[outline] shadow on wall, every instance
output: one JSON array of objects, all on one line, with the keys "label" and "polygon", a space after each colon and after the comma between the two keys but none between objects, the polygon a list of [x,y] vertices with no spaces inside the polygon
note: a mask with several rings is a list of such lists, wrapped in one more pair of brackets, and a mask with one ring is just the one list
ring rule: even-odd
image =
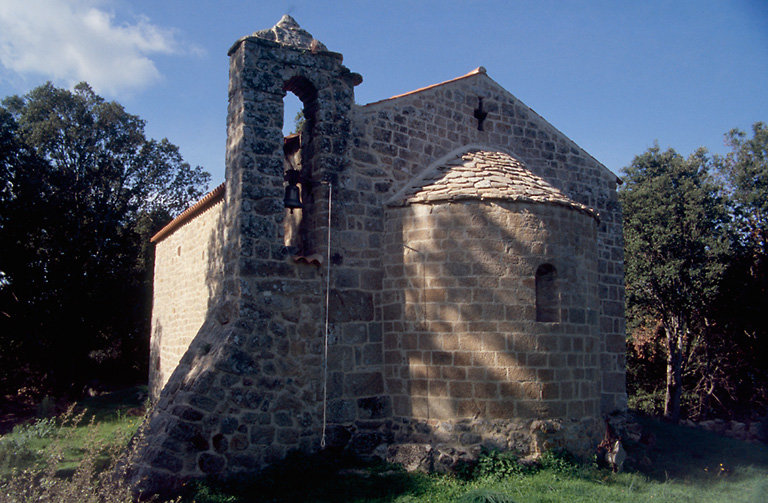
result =
[{"label": "shadow on wall", "polygon": [[161,363],[161,353],[163,341],[163,330],[162,323],[158,320],[154,320],[152,333],[150,340],[149,384],[149,393],[150,397],[157,397],[160,392],[160,383],[163,382]]},{"label": "shadow on wall", "polygon": [[598,417],[599,392],[595,221],[573,210],[539,204],[473,201],[430,205],[416,205],[387,209],[386,268],[384,315],[386,382],[394,401],[394,415],[432,423],[448,420]]},{"label": "shadow on wall", "polygon": [[[317,310],[294,310],[277,290],[295,287],[299,280],[269,280],[270,287],[254,292],[245,277],[234,278],[235,267],[250,268],[247,257],[258,256],[287,262],[289,251],[280,241],[269,246],[259,245],[264,241],[234,240],[230,234],[241,223],[229,221],[225,206],[208,236],[198,236],[207,242],[204,255],[205,283],[208,297],[205,318],[166,383],[158,372],[154,373],[153,389],[157,389],[157,403],[149,418],[140,454],[130,476],[138,492],[150,494],[158,490],[175,490],[185,477],[220,473],[225,469],[232,473],[257,470],[263,465],[283,458],[286,453],[283,443],[291,443],[308,452],[318,450],[319,413],[319,374],[303,380],[298,375],[312,373],[294,361],[319,360],[305,367],[318,368],[321,351]],[[152,343],[153,370],[159,367],[163,346],[184,342],[170,340],[161,323],[156,320]],[[317,296],[316,288],[311,287],[319,278],[315,266],[289,264],[304,275],[302,282],[308,294]],[[286,334],[282,317],[295,315],[298,330]],[[312,399],[318,404],[315,411],[306,410],[300,402]],[[271,420],[286,428],[279,433]]]},{"label": "shadow on wall", "polygon": [[[262,239],[267,231],[246,211],[240,214],[230,208],[240,207],[235,199],[239,195],[226,192],[216,222],[212,224],[209,236],[188,236],[194,240],[207,240],[203,258],[204,263],[197,266],[203,270],[207,299],[206,306],[183,305],[188,301],[183,292],[175,292],[179,311],[205,310],[204,321],[196,335],[179,338],[176,332],[188,332],[190,324],[180,327],[174,325],[174,334],[162,337],[163,324],[156,319],[152,344],[153,374],[149,375],[154,397],[158,396],[163,385],[170,380],[170,376],[163,374],[164,368],[173,364],[173,354],[184,353],[182,359],[190,360],[196,352],[204,354],[218,342],[210,337],[210,321],[223,327],[246,314],[248,327],[241,327],[249,334],[257,330],[263,333],[260,347],[283,342],[274,340],[269,333],[274,327],[267,326],[273,310],[283,311],[285,307],[279,298],[282,292],[254,291],[245,279],[254,276],[291,278],[296,272],[288,269],[296,268],[300,277],[305,280],[317,279],[316,267],[299,264],[280,264],[283,269],[269,270],[258,264],[259,260],[273,260],[285,262],[288,257],[298,255],[309,255],[318,240],[318,227],[323,217],[314,210],[314,191],[312,185],[312,155],[316,146],[312,135],[317,107],[317,91],[310,81],[300,76],[295,76],[284,82],[283,91],[293,93],[303,102],[305,122],[299,135],[289,136],[283,140],[284,173],[293,170],[301,191],[301,208],[294,210],[283,209],[282,194],[272,193],[267,188],[260,190],[251,205],[254,213],[268,215],[283,212],[282,221],[276,223],[277,239],[270,243]],[[205,366],[195,363],[192,374],[185,376],[185,382],[204,370]],[[242,305],[247,305],[250,313],[241,313]],[[281,285],[272,284],[273,288],[282,289]],[[319,313],[314,313],[315,319],[319,319]],[[173,306],[174,318],[177,306]]]},{"label": "shadow on wall", "polygon": [[[184,359],[190,348],[199,346],[199,339],[203,336],[201,326],[196,332],[186,336],[184,332],[188,332],[190,328],[189,323],[185,318],[187,312],[196,309],[204,309],[203,321],[216,317],[226,324],[227,312],[222,307],[224,296],[222,266],[224,259],[223,239],[225,215],[221,210],[207,235],[190,235],[189,239],[205,241],[201,258],[184,256],[188,263],[184,263],[184,268],[175,272],[184,276],[183,280],[190,280],[202,272],[202,285],[182,283],[173,293],[173,297],[166,297],[156,300],[155,311],[165,306],[165,312],[154,313],[154,329],[152,339],[152,361],[157,362],[156,371],[167,371],[167,367],[173,364],[169,355],[171,350],[182,353],[179,363]],[[154,396],[159,396],[161,390],[170,379],[170,375],[162,374],[150,379]],[[200,305],[190,302],[186,296],[187,290],[200,288],[206,291],[205,302]],[[164,318],[171,315],[184,321],[171,320],[176,328],[174,333],[164,334]],[[186,253],[188,243],[184,242],[179,248],[178,255],[182,256],[182,247]],[[156,254],[164,243],[158,242]],[[194,220],[187,225],[195,225]],[[185,232],[181,227],[177,232]]]}]

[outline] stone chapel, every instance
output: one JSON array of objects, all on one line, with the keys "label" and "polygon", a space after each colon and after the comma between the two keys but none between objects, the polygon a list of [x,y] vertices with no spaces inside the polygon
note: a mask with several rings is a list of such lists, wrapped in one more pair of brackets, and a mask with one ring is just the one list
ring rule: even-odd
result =
[{"label": "stone chapel", "polygon": [[[458,460],[477,455],[482,446],[533,454],[559,446],[581,455],[592,451],[604,433],[603,414],[626,409],[622,218],[616,192],[618,177],[493,80],[482,67],[454,79],[361,106],[354,102],[354,88],[363,78],[342,65],[342,55],[329,50],[286,15],[274,27],[241,38],[231,47],[225,182],[153,236],[156,249],[151,344],[150,391],[156,401],[134,471],[135,481],[147,488],[171,486],[189,478],[255,471],[295,450],[343,449],[405,463],[410,468],[450,470]],[[283,97],[290,91],[301,100],[306,121],[299,134],[283,137]]]}]

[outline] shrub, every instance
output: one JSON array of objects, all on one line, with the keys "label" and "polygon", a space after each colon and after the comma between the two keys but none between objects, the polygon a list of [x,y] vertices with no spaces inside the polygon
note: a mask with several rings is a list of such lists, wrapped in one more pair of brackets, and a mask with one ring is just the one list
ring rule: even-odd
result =
[{"label": "shrub", "polygon": [[[71,409],[64,414],[60,427],[56,428],[52,420],[40,421],[21,430],[22,435],[15,437],[27,442],[35,435],[46,435],[55,438],[42,455],[42,462],[23,466],[14,460],[10,475],[0,479],[0,503],[45,502],[130,503],[134,500],[131,489],[126,480],[125,471],[134,452],[126,453],[123,433],[118,430],[114,439],[99,439],[99,427],[92,422],[87,428],[86,440],[79,442],[84,452],[82,458],[72,473],[62,469],[65,447],[74,443],[73,437],[86,411],[74,415]],[[105,453],[107,460],[106,465],[100,461]]]},{"label": "shrub", "polygon": [[628,405],[629,409],[651,416],[660,416],[663,414],[664,406],[664,391],[662,390],[653,391],[649,392],[642,389],[637,389],[634,394],[630,393],[628,396]]},{"label": "shrub", "polygon": [[0,438],[0,472],[5,472],[9,471],[14,467],[27,467],[33,464],[40,454],[31,444],[33,439],[42,439],[55,436],[57,429],[54,419],[51,418],[47,419],[39,419],[33,423],[25,425],[16,425],[11,433]]},{"label": "shrub", "polygon": [[578,459],[565,449],[554,449],[544,452],[540,457],[539,462],[542,468],[563,475],[572,475],[576,473],[581,469],[581,465]]},{"label": "shrub", "polygon": [[517,455],[510,451],[503,452],[494,449],[490,450],[484,450],[479,457],[474,470],[474,477],[480,477],[489,476],[504,477],[516,475],[524,475],[532,473],[536,471],[536,467],[532,465],[521,463]]},{"label": "shrub", "polygon": [[35,453],[26,442],[20,440],[10,436],[0,438],[0,472],[5,472],[10,471],[13,467],[30,465],[36,458]]}]

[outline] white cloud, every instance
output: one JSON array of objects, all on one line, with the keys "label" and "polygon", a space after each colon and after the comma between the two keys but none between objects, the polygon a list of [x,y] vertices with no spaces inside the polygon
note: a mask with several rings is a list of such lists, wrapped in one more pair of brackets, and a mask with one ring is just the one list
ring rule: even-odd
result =
[{"label": "white cloud", "polygon": [[102,2],[95,0],[0,0],[0,62],[5,68],[25,76],[39,76],[69,85],[85,80],[98,91],[116,94],[121,91],[141,89],[158,80],[161,75],[150,56],[160,54],[175,54],[181,52],[176,33],[172,30],[154,25],[146,18],[135,19],[132,24],[116,22],[115,15],[99,7]]}]

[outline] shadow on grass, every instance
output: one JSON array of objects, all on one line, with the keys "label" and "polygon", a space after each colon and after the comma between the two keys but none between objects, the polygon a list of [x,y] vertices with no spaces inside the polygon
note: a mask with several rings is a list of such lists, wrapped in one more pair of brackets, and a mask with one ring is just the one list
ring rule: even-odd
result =
[{"label": "shadow on grass", "polygon": [[84,409],[87,411],[83,421],[87,422],[90,421],[92,416],[96,423],[112,420],[120,415],[139,415],[143,414],[145,402],[148,395],[148,386],[143,385],[114,391],[86,398],[78,402],[76,411]]},{"label": "shadow on grass", "polygon": [[354,457],[338,452],[324,451],[315,455],[293,454],[266,469],[256,476],[231,477],[221,480],[210,479],[204,482],[193,483],[182,493],[184,502],[210,502],[329,502],[346,501],[387,502],[406,494],[417,496],[430,488],[429,476],[421,474],[411,474],[383,463],[365,463]]},{"label": "shadow on grass", "polygon": [[672,478],[695,482],[702,482],[728,478],[738,479],[743,475],[747,477],[751,467],[768,474],[768,446],[764,444],[752,443],[731,439],[700,429],[670,424],[654,418],[638,416],[637,419],[646,434],[651,433],[655,436],[655,442],[645,450],[651,462],[650,468],[642,471],[650,478],[659,481],[664,481]]},{"label": "shadow on grass", "polygon": [[[578,490],[610,491],[606,487],[616,484],[631,493],[633,484],[638,483],[639,494],[671,491],[686,495],[687,485],[721,491],[717,494],[730,494],[734,491],[748,491],[763,494],[768,487],[768,450],[767,445],[742,442],[697,429],[669,424],[653,418],[637,417],[647,435],[652,433],[656,440],[651,447],[628,446],[629,456],[648,456],[651,464],[641,474],[651,485],[637,482],[632,473],[615,475],[608,470],[599,470],[588,464],[581,464],[565,453],[547,452],[535,467],[513,466],[504,460],[515,458],[512,454],[500,453],[495,457],[487,455],[485,471],[474,470],[470,477],[460,478],[408,473],[383,463],[362,463],[359,459],[336,452],[322,452],[311,456],[294,454],[255,476],[191,483],[183,495],[184,501],[202,503],[265,502],[364,502],[421,501],[454,501],[445,492],[461,493],[473,487],[497,489],[493,484],[504,484],[504,480],[516,480],[519,487],[545,483],[552,486],[552,476],[559,484],[553,501],[563,501],[575,482],[587,485]],[[675,480],[683,485],[670,487],[665,482]]]}]

